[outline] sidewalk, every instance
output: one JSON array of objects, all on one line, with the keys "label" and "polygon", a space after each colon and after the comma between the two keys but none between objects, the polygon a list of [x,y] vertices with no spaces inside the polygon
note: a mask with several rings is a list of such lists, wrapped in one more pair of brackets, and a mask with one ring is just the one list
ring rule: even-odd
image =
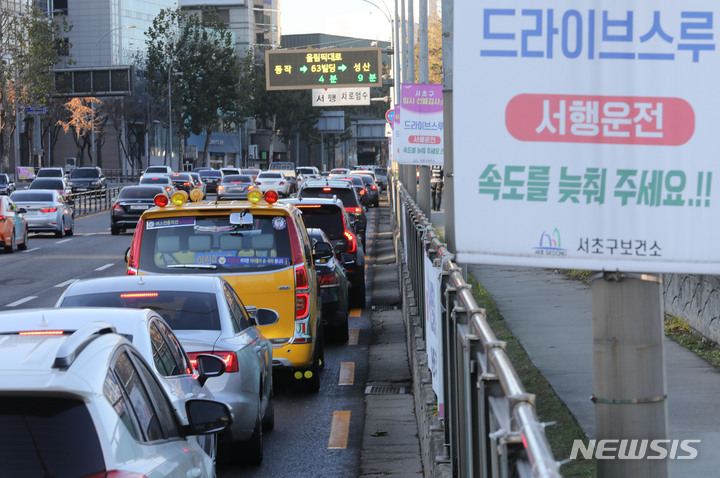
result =
[{"label": "sidewalk", "polygon": [[402,282],[395,254],[389,207],[386,202],[381,208],[372,250],[367,250],[366,254],[372,262],[366,263],[366,276],[372,299],[369,305],[372,309],[371,315],[372,337],[369,349],[369,367],[366,388],[365,420],[360,457],[360,476],[365,478],[395,476],[402,477],[423,476],[423,468],[413,394],[413,380],[409,364],[407,343],[400,288]]},{"label": "sidewalk", "polygon": [[[592,311],[590,286],[545,269],[526,268],[510,266],[471,265],[467,269],[492,296],[509,327],[522,344],[531,359],[574,415],[588,436],[592,438],[595,432],[593,403],[589,400],[593,392],[592,333]],[[699,451],[695,460],[670,460],[670,477],[707,477],[720,475],[720,415],[716,412],[720,395],[720,373],[696,355],[665,337],[664,345],[668,399],[668,439],[702,440],[692,445]],[[569,457],[554,457],[559,461]]]}]

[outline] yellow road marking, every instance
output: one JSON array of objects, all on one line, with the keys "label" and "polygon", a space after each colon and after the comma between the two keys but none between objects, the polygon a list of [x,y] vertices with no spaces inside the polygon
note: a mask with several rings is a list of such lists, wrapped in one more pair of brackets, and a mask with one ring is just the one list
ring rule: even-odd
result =
[{"label": "yellow road marking", "polygon": [[356,345],[358,344],[359,334],[359,329],[355,328],[350,328],[348,332],[348,345]]},{"label": "yellow road marking", "polygon": [[335,411],[333,415],[328,446],[328,449],[346,449],[347,445],[349,430],[349,426],[351,411]]},{"label": "yellow road marking", "polygon": [[340,362],[340,369],[338,385],[354,385],[354,380],[355,362]]},{"label": "yellow road marking", "polygon": [[360,308],[353,308],[355,309],[351,309],[349,313],[349,317],[361,317],[362,309]]}]

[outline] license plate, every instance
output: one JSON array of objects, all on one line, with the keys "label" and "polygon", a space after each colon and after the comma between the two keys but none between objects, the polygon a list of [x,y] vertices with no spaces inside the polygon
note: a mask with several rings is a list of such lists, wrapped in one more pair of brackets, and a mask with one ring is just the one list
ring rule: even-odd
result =
[{"label": "license plate", "polygon": [[133,210],[145,210],[149,208],[151,206],[145,205],[137,205],[133,206],[130,206],[130,209]]}]

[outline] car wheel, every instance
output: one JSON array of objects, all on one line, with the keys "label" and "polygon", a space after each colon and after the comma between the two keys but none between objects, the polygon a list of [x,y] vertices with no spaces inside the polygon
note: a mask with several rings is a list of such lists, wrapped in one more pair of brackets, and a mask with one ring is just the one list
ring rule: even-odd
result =
[{"label": "car wheel", "polygon": [[360,284],[354,286],[351,290],[350,301],[352,307],[360,308],[364,308],[365,304],[365,293],[366,293],[364,277],[364,272],[363,272]]},{"label": "car wheel", "polygon": [[349,338],[348,323],[348,315],[346,310],[346,312],[338,324],[334,327],[332,335],[335,343],[343,344],[347,342]]},{"label": "car wheel", "polygon": [[74,221],[73,223],[69,229],[65,232],[67,236],[73,236],[74,234]]},{"label": "car wheel", "polygon": [[273,430],[275,425],[274,400],[274,394],[271,390],[265,412],[263,416],[262,423],[262,427],[264,432],[268,432]]},{"label": "car wheel", "polygon": [[25,230],[23,243],[17,247],[19,248],[17,249],[23,250],[27,250],[28,248],[29,236],[27,227],[26,226]]},{"label": "car wheel", "polygon": [[257,415],[253,433],[250,439],[246,442],[241,444],[241,449],[244,462],[251,465],[258,465],[262,464],[263,458],[263,431],[261,409],[261,402],[258,397]]},{"label": "car wheel", "polygon": [[64,218],[61,225],[61,226],[59,230],[55,232],[55,237],[57,238],[61,238],[64,236],[65,232],[65,225]]},{"label": "car wheel", "polygon": [[5,245],[4,251],[7,253],[13,253],[15,250],[15,242],[14,229],[10,231],[10,243],[9,245]]},{"label": "car wheel", "polygon": [[119,235],[120,233],[120,228],[117,226],[113,224],[112,226],[111,224],[111,234],[114,235]]}]

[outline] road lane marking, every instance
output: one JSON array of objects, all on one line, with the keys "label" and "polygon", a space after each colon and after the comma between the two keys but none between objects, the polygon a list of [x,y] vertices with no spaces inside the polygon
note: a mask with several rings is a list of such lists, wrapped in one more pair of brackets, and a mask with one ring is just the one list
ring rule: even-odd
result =
[{"label": "road lane marking", "polygon": [[30,248],[32,249],[28,249],[24,251],[23,252],[23,253],[27,253],[35,251],[41,249],[39,248]]},{"label": "road lane marking", "polygon": [[6,305],[6,307],[15,307],[24,303],[32,300],[38,297],[36,296],[28,296],[24,298],[16,301],[12,303]]},{"label": "road lane marking", "polygon": [[58,284],[53,287],[60,288],[65,287],[74,283],[79,280],[77,279],[71,279],[64,282]]},{"label": "road lane marking", "polygon": [[93,270],[97,271],[101,271],[111,267],[115,264],[113,263],[108,263],[110,264],[106,264],[95,269]]},{"label": "road lane marking", "polygon": [[362,309],[360,308],[352,308],[349,313],[349,317],[361,317]]},{"label": "road lane marking", "polygon": [[349,426],[351,411],[335,411],[333,415],[328,446],[328,449],[346,449],[348,440],[349,430]]},{"label": "road lane marking", "polygon": [[340,371],[339,376],[338,385],[354,385],[354,380],[355,362],[340,362]]},{"label": "road lane marking", "polygon": [[357,328],[350,328],[348,331],[348,340],[347,344],[350,345],[356,345],[358,344],[359,334],[359,329]]},{"label": "road lane marking", "polygon": [[59,244],[67,242],[72,240],[71,238],[67,238],[56,242],[56,244]]}]

